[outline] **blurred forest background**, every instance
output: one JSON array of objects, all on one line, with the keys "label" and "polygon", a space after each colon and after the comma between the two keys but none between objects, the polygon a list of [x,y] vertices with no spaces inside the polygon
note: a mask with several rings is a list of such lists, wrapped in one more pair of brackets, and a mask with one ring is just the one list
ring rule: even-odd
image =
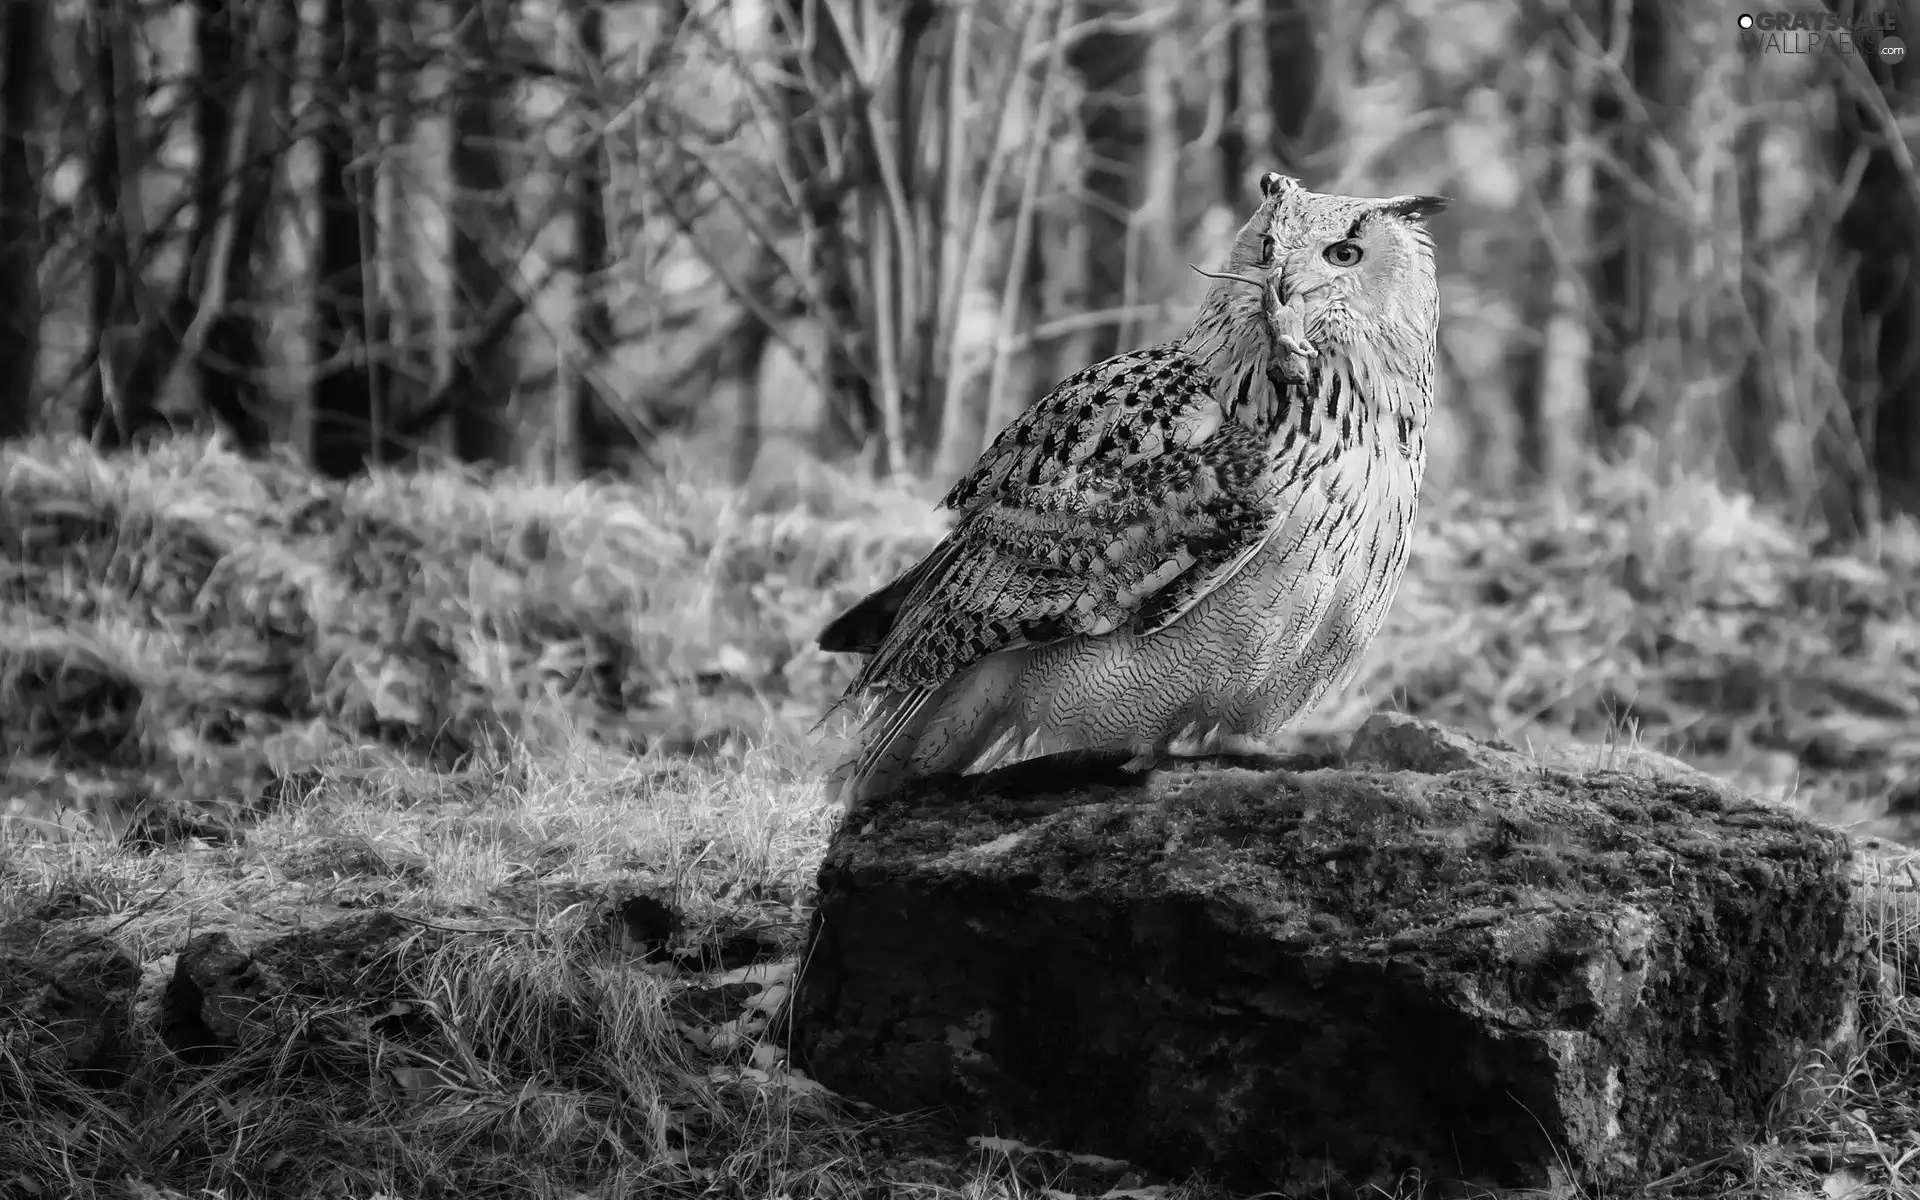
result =
[{"label": "blurred forest background", "polygon": [[856,456],[873,471],[950,479],[1011,413],[1079,365],[1178,332],[1203,288],[1186,264],[1213,265],[1252,206],[1257,173],[1280,168],[1325,191],[1449,193],[1457,202],[1437,228],[1445,313],[1435,487],[1506,490],[1566,480],[1586,458],[1649,444],[1849,538],[1887,507],[1920,505],[1920,67],[1854,54],[1753,54],[1724,3],[1231,0],[660,0],[648,3],[362,0],[8,0],[0,177],[0,435],[76,428],[101,448],[215,423],[250,452],[290,442],[335,478],[424,451],[531,468],[555,478],[640,471],[663,436],[694,440],[744,480],[764,452]]}]

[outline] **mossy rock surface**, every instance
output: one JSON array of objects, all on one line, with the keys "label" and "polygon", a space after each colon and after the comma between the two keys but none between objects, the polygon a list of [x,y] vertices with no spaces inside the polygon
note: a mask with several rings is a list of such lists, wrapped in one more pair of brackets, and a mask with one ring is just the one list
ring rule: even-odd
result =
[{"label": "mossy rock surface", "polygon": [[1155,772],[1139,782],[1019,789],[995,778],[927,784],[861,813],[839,832],[821,869],[815,925],[794,1012],[795,1056],[822,1083],[892,1110],[941,1109],[965,1128],[1127,1158],[1177,1176],[1198,1169],[1241,1188],[1347,1195],[1418,1172],[1430,1185],[1630,1187],[1718,1154],[1753,1136],[1797,1062],[1840,1030],[1859,976],[1844,836],[1695,778],[1519,767],[1500,747],[1405,771],[1373,740],[1368,769],[1260,770],[1202,764]]}]

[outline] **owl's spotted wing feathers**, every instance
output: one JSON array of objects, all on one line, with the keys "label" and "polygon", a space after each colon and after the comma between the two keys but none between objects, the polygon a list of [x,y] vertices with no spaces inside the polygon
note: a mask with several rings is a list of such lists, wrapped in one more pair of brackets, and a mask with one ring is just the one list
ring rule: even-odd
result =
[{"label": "owl's spotted wing feathers", "polygon": [[1213,382],[1204,365],[1171,344],[1113,356],[1071,375],[1006,426],[974,467],[944,496],[943,506],[965,512],[1014,486],[1043,486],[1086,468],[1112,475],[1174,449],[1204,443],[1225,418],[1211,398]]},{"label": "owl's spotted wing feathers", "polygon": [[1067,379],[1004,431],[975,469],[952,489],[945,502],[963,513],[959,525],[931,555],[896,585],[911,583],[904,595],[885,588],[863,605],[877,619],[881,608],[892,607],[893,619],[848,695],[874,687],[933,688],[995,651],[1122,629],[1149,632],[1181,612],[1260,539],[1272,520],[1258,483],[1265,464],[1261,441],[1240,423],[1223,420],[1204,367],[1171,347],[1162,347],[1111,358]]}]

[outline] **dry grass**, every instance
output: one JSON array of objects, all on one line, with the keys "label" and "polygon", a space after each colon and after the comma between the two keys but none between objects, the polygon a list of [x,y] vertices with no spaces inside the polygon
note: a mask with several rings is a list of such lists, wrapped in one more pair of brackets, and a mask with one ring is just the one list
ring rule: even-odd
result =
[{"label": "dry grass", "polygon": [[[443,1196],[1031,1196],[1128,1191],[1139,1182],[994,1142],[963,1148],[835,1101],[787,1068],[767,1027],[833,814],[822,805],[803,732],[847,675],[806,643],[824,616],[927,546],[940,530],[924,495],[883,494],[815,469],[739,494],[680,469],[650,488],[549,488],[508,479],[384,476],[341,490],[192,445],[113,462],[47,443],[0,456],[0,735],[11,821],[0,847],[0,914],[56,916],[110,932],[144,965],[131,1076],[95,1091],[0,1044],[1,1195]],[[1331,742],[1381,701],[1535,744],[1621,734],[1778,787],[1776,757],[1790,759],[1802,802],[1833,814],[1886,799],[1920,754],[1908,740],[1920,669],[1920,538],[1898,533],[1867,558],[1812,555],[1799,534],[1707,486],[1624,471],[1596,474],[1565,509],[1446,505],[1427,522],[1404,597],[1356,692],[1315,715],[1302,738]],[[1863,865],[1862,927],[1882,971],[1863,986],[1857,1051],[1848,1062],[1815,1062],[1783,1096],[1768,1140],[1656,1190],[1662,1195],[1911,1196],[1920,1162],[1920,895],[1914,858],[1887,852]],[[220,1061],[193,1062],[160,1042],[156,1000],[190,931],[257,930],[374,909],[398,912],[418,929],[326,1005],[283,997],[261,1036]],[[612,904],[633,893],[667,896],[687,918],[677,943],[699,951],[748,934],[775,948],[772,960],[728,975],[642,961],[608,920]]]},{"label": "dry grass", "polygon": [[15,776],[46,784],[69,762],[121,772],[121,799],[188,781],[210,791],[301,769],[334,742],[381,744],[447,766],[501,737],[541,746],[579,733],[638,752],[747,744],[804,731],[845,669],[810,646],[810,635],[833,607],[938,535],[927,504],[911,497],[859,492],[838,476],[814,471],[745,494],[704,482],[691,469],[651,488],[559,488],[503,479],[483,484],[446,475],[386,474],[346,490],[326,487],[282,464],[255,465],[201,446],[173,446],[151,457],[109,464],[71,447],[48,445],[0,457],[0,703]]},{"label": "dry grass", "polygon": [[1920,766],[1920,527],[1890,525],[1871,548],[1826,554],[1809,549],[1810,535],[1701,477],[1664,477],[1631,463],[1590,472],[1568,496],[1548,501],[1451,500],[1429,505],[1400,598],[1354,689],[1316,712],[1301,728],[1323,738],[1351,730],[1376,706],[1389,705],[1520,744],[1603,743],[1624,735],[1730,779],[1750,792],[1785,802],[1860,832],[1905,838],[1916,830],[1915,772]]},{"label": "dry grass", "polygon": [[[15,1055],[0,1060],[0,1119],[23,1134],[0,1147],[0,1190],[34,1179],[42,1196],[118,1196],[126,1178],[231,1196],[624,1196],[628,1195],[855,1196],[917,1181],[931,1195],[1030,1195],[1010,1167],[975,1173],[964,1160],[921,1164],[868,1136],[876,1122],[837,1104],[785,1064],[765,1025],[791,970],[791,957],[715,976],[644,963],[608,934],[608,899],[634,891],[669,895],[689,920],[679,940],[697,946],[749,926],[796,950],[808,878],[828,830],[828,812],[779,752],[755,751],[717,763],[642,761],[582,740],[566,758],[515,751],[449,774],[375,754],[341,754],[310,796],[262,817],[239,839],[141,855],[78,840],[57,851],[9,846],[0,899],[8,910],[61,913],[114,934],[146,968],[136,1007],[136,1070],[118,1088],[92,1093]],[[358,995],[317,1006],[291,994],[258,1023],[273,1031],[216,1063],[197,1063],[162,1044],[159,994],[190,931],[314,923],[376,906],[422,926],[354,981]],[[718,1012],[697,1004],[728,982],[756,985]]]}]

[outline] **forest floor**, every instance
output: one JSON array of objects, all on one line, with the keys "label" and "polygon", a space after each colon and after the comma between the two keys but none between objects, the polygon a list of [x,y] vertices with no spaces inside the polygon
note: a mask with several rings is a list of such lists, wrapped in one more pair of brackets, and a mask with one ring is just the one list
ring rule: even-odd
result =
[{"label": "forest floor", "polygon": [[[994,1140],[951,1146],[926,1127],[850,1107],[789,1068],[768,1026],[804,932],[812,874],[838,813],[822,802],[808,730],[850,671],[809,644],[823,620],[931,545],[945,526],[925,493],[878,488],[804,465],[741,492],[677,467],[649,487],[559,486],[440,473],[386,474],[342,488],[190,443],[112,461],[51,441],[0,452],[0,927],[56,921],[110,936],[139,968],[131,1056],[118,1073],[83,1084],[10,1039],[0,1049],[0,1196],[575,1197],[653,1194],[757,1197],[1207,1195],[1204,1185],[1089,1176],[1084,1165]],[[1557,505],[1435,500],[1423,521],[1408,581],[1358,683],[1300,727],[1301,749],[1333,749],[1375,707],[1397,708],[1520,744],[1639,742],[1854,831],[1912,843],[1920,826],[1920,534],[1905,528],[1863,553],[1816,555],[1804,535],[1707,483],[1598,471]],[[1913,856],[1891,848],[1864,867],[1863,924],[1883,969],[1863,986],[1860,1049],[1850,1062],[1815,1064],[1761,1142],[1673,1182],[1659,1194],[1894,1198],[1920,1184],[1920,889]],[[325,1048],[311,1036],[313,997],[287,992],[301,1036],[243,1038],[219,1054],[184,1053],[155,1007],[192,933],[300,928],[367,911],[393,912],[421,934],[381,950],[389,992],[342,998]]]}]

